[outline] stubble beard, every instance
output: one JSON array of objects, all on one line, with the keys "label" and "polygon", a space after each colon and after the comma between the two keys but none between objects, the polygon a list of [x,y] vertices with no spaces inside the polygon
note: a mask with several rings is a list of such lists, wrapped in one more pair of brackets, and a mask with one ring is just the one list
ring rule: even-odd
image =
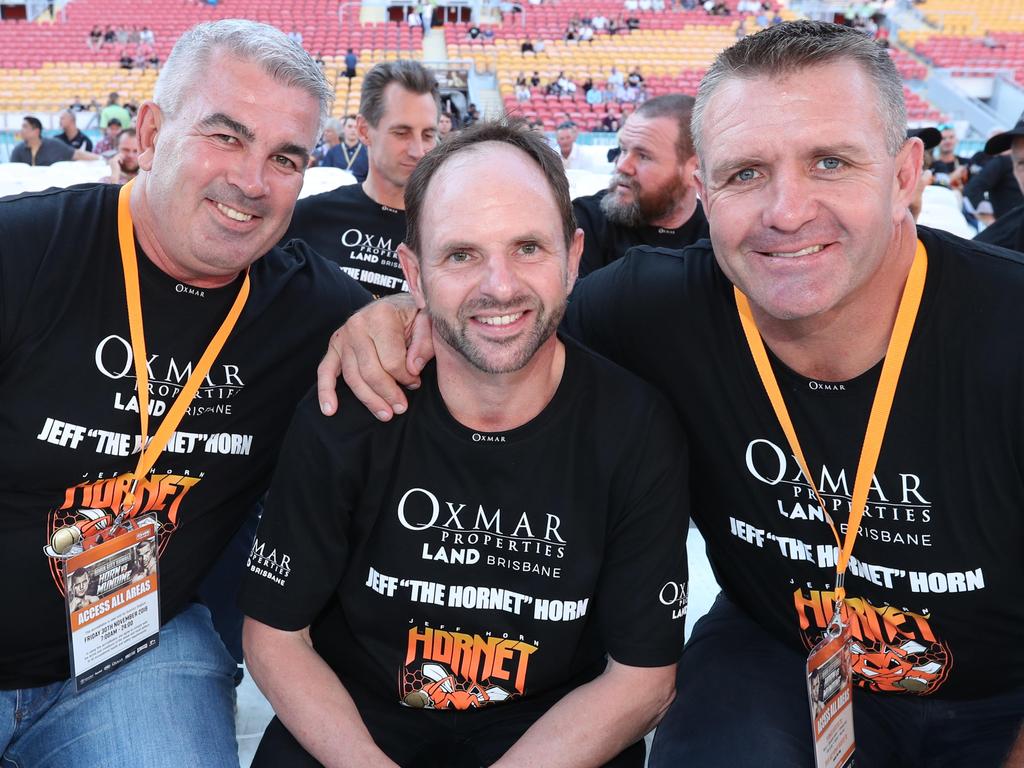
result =
[{"label": "stubble beard", "polygon": [[[540,304],[525,297],[517,297],[513,301],[506,303],[483,300],[460,307],[455,324],[430,310],[428,301],[428,311],[435,329],[444,342],[478,370],[490,374],[504,374],[519,371],[527,365],[539,349],[556,331],[567,306],[567,299],[563,298],[558,306],[549,311]],[[504,309],[509,308],[505,315],[520,311],[525,307],[533,311],[537,315],[532,327],[515,337],[504,340],[490,340],[484,343],[492,347],[501,347],[511,351],[511,356],[497,361],[490,359],[485,349],[470,338],[469,330],[470,316],[481,310],[496,310],[500,315]]]}]

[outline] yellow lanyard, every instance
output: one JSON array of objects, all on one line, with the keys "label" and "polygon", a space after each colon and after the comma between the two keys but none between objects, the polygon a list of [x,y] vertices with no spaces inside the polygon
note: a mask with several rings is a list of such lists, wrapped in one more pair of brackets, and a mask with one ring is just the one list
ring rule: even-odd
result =
[{"label": "yellow lanyard", "polygon": [[892,404],[922,296],[927,268],[927,252],[918,239],[915,256],[904,288],[892,334],[890,338],[870,414],[856,474],[845,540],[841,540],[837,529],[816,486],[803,453],[763,342],[751,312],[747,298],[739,289],[734,287],[735,298],[741,323],[759,374],[778,421],[836,539],[840,552],[837,563],[836,604],[840,604],[845,596],[844,577],[857,535],[884,437]]},{"label": "yellow lanyard", "polygon": [[344,148],[344,153],[346,160],[346,170],[350,170],[355,160],[358,156],[363,146],[361,143],[357,143],[354,152],[349,157],[347,146],[343,144]]},{"label": "yellow lanyard", "polygon": [[120,517],[131,512],[136,503],[135,487],[147,475],[166,445],[232,331],[249,295],[250,285],[248,270],[233,305],[165,416],[152,440],[148,438],[149,401],[147,357],[142,316],[138,268],[130,206],[130,191],[135,181],[131,181],[121,187],[118,204],[118,233],[125,285],[130,332],[137,384],[139,410],[141,425],[141,448],[138,463],[132,475],[132,482],[122,504]]}]

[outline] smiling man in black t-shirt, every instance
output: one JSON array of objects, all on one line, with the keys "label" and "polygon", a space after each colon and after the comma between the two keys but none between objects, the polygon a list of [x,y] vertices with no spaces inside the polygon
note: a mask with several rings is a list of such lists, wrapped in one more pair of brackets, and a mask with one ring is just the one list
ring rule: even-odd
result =
[{"label": "smiling man in black t-shirt", "polygon": [[414,60],[378,63],[365,76],[361,94],[360,111],[356,119],[358,136],[368,154],[368,170],[364,183],[349,185],[299,201],[282,244],[294,238],[302,239],[376,296],[408,291],[396,251],[405,234],[404,189],[410,175],[418,162],[437,142],[437,128],[440,100],[437,80],[433,73]]},{"label": "smiling man in black t-shirt", "polygon": [[682,249],[708,236],[708,225],[693,182],[696,161],[689,127],[693,98],[678,93],[655,98],[645,102],[629,117],[619,133],[619,150],[614,173],[608,189],[592,195],[576,198],[573,203],[576,218],[585,235],[580,271],[581,277],[622,257],[630,247],[644,245]]},{"label": "smiling man in black t-shirt", "polygon": [[391,766],[514,765],[643,767],[643,737],[671,701],[686,608],[684,447],[667,404],[642,382],[555,332],[574,279],[583,240],[571,213],[568,184],[556,152],[524,125],[480,124],[446,141],[420,164],[407,186],[408,242],[399,252],[417,303],[432,319],[436,357],[402,421],[380,424],[342,386],[338,394],[350,403],[339,420],[323,417],[313,394],[298,408],[248,564],[243,597],[246,654],[250,670],[277,712],[253,766]]},{"label": "smiling man in black t-shirt", "polygon": [[[8,582],[0,644],[0,764],[63,767],[91,766],[238,766],[233,707],[235,665],[195,596],[198,585],[266,488],[287,424],[312,375],[318,345],[369,294],[303,246],[276,248],[302,184],[303,171],[333,94],[318,66],[280,31],[255,22],[228,20],[199,26],[181,35],[159,77],[153,99],[138,111],[139,173],[129,186],[85,185],[0,200],[0,537]],[[65,556],[111,534],[121,513],[129,524],[152,515],[158,524],[159,581],[145,621],[161,626],[157,645],[131,646],[118,657],[79,655],[71,670],[67,627],[75,625],[64,604],[71,576],[72,608],[82,607],[82,580]],[[143,622],[140,613],[90,625],[91,638],[104,644]],[[114,592],[109,578],[95,607],[110,608],[131,595]],[[219,328],[230,329],[219,348],[210,342]],[[131,556],[116,578],[130,581]],[[135,589],[152,584],[148,565]],[[176,422],[172,434],[159,438],[156,430]]]},{"label": "smiling man in black t-shirt", "polygon": [[[693,631],[679,665],[677,700],[657,730],[651,766],[813,765],[816,756],[808,697],[807,651],[822,639],[838,605],[852,639],[839,666],[850,670],[857,765],[1000,767],[1024,717],[1024,658],[1019,654],[1024,615],[1017,588],[1024,580],[1024,454],[1022,450],[1024,354],[1013,333],[1024,324],[1024,260],[1012,253],[915,226],[907,208],[921,174],[922,142],[907,136],[902,81],[886,52],[854,29],[802,20],[776,26],[745,38],[721,54],[701,83],[693,127],[713,249],[701,244],[680,252],[641,247],[577,284],[566,317],[566,331],[657,386],[670,398],[689,435],[693,514],[723,592]],[[405,396],[371,361],[372,357],[409,385],[429,351],[421,335],[405,355],[392,352],[414,324],[410,303],[395,300],[363,310],[332,343],[351,363],[345,372],[367,406],[387,419]],[[324,411],[333,412],[329,374],[342,366],[330,356],[321,367]],[[840,582],[839,542],[854,545]]]}]

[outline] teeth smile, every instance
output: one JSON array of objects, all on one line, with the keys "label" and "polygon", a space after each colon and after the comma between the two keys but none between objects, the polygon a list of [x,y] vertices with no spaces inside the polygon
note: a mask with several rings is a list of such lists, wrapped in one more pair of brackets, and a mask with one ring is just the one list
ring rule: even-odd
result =
[{"label": "teeth smile", "polygon": [[481,317],[477,319],[482,323],[494,326],[503,326],[511,324],[519,319],[524,314],[520,311],[519,313],[494,317]]},{"label": "teeth smile", "polygon": [[793,258],[816,253],[822,250],[825,247],[822,245],[813,245],[796,252],[769,252],[768,255],[774,258]]},{"label": "teeth smile", "polygon": [[241,222],[248,222],[253,218],[253,214],[246,214],[236,210],[218,202],[216,206],[224,215],[234,220]]}]

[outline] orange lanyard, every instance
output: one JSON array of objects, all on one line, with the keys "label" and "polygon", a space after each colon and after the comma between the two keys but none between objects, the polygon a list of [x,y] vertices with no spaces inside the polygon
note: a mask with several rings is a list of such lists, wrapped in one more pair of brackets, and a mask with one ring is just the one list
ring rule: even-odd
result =
[{"label": "orange lanyard", "polygon": [[845,597],[844,577],[857,535],[881,448],[898,382],[922,297],[927,267],[927,254],[924,245],[918,240],[915,256],[905,285],[871,409],[856,474],[845,540],[841,540],[837,529],[816,486],[803,453],[763,342],[751,312],[747,298],[739,289],[734,287],[735,298],[741,323],[759,374],[778,421],[835,537],[840,552],[837,564],[836,601],[839,605]]},{"label": "orange lanyard", "polygon": [[130,206],[130,191],[135,181],[130,181],[120,189],[118,205],[118,233],[125,284],[127,309],[137,385],[139,411],[141,424],[141,450],[130,488],[123,500],[120,517],[130,512],[136,504],[135,487],[147,475],[166,445],[232,331],[249,295],[250,285],[248,270],[233,305],[165,416],[152,440],[148,437],[149,405],[148,373],[137,260]]}]

